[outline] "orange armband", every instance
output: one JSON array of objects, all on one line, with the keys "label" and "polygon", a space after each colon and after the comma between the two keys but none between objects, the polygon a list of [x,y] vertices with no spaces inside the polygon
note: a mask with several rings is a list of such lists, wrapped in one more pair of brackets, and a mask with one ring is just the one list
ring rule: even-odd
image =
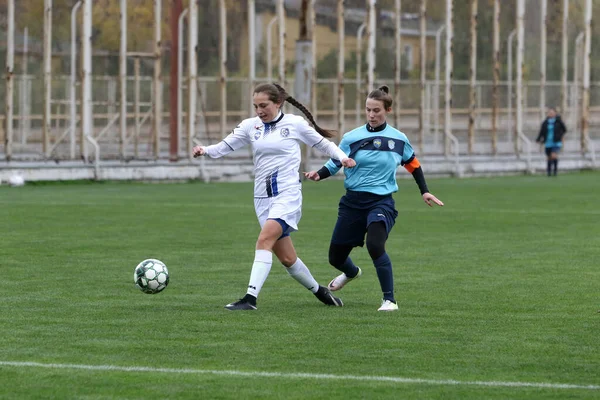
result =
[{"label": "orange armband", "polygon": [[416,169],[420,167],[420,164],[417,158],[416,157],[412,159],[412,161],[404,165],[404,167],[408,172],[412,174],[414,171]]}]

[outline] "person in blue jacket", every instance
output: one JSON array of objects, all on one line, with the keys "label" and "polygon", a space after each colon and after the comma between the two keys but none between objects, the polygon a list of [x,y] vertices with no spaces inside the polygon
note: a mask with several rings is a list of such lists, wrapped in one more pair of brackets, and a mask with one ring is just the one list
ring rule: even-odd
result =
[{"label": "person in blue jacket", "polygon": [[547,117],[543,122],[539,134],[535,141],[544,145],[547,158],[547,176],[557,176],[558,156],[563,146],[563,137],[567,130],[565,125],[561,118],[557,113],[555,108],[548,108]]},{"label": "person in blue jacket", "polygon": [[[386,123],[386,117],[392,110],[392,98],[386,85],[370,92],[366,100],[366,111],[367,123],[345,134],[338,147],[356,161],[356,166],[351,169],[344,168],[346,194],[341,197],[338,210],[338,218],[332,236],[329,249],[329,263],[343,273],[331,281],[328,286],[331,291],[341,290],[348,282],[361,276],[362,270],[354,264],[349,256],[353,248],[364,245],[366,236],[366,246],[375,267],[383,295],[383,299],[378,311],[396,311],[398,307],[394,294],[394,284],[391,260],[386,252],[385,244],[398,214],[392,194],[398,190],[396,175],[397,168],[401,165],[413,176],[420,190],[424,202],[431,207],[433,203],[443,207],[443,203],[429,192],[421,166],[406,135]],[[341,166],[338,160],[330,159],[321,169],[304,173],[306,178],[315,181],[323,180],[339,171]]]}]

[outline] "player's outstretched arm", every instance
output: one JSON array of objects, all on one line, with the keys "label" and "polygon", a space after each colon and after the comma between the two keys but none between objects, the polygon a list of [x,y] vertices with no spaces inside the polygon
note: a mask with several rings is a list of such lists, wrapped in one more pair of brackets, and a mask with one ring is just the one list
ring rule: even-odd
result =
[{"label": "player's outstretched arm", "polygon": [[412,174],[413,177],[420,190],[422,197],[425,203],[431,207],[435,204],[439,206],[443,206],[445,204],[435,196],[429,192],[425,179],[423,171],[419,162],[417,158],[413,156],[404,166],[407,171]]}]

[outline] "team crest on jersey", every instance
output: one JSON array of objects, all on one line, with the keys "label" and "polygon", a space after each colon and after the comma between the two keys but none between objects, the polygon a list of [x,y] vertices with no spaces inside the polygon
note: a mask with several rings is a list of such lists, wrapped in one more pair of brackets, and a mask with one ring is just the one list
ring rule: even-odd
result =
[{"label": "team crest on jersey", "polygon": [[285,128],[281,129],[280,133],[282,137],[287,137],[289,134],[289,130],[288,128]]},{"label": "team crest on jersey", "polygon": [[378,139],[373,140],[373,144],[375,148],[380,148],[382,143],[381,141],[382,140],[378,138]]},{"label": "team crest on jersey", "polygon": [[254,139],[257,140],[260,138],[261,134],[261,132],[257,130],[254,134]]},{"label": "team crest on jersey", "polygon": [[388,142],[388,146],[390,150],[393,150],[395,147],[395,142],[393,140],[389,140]]}]

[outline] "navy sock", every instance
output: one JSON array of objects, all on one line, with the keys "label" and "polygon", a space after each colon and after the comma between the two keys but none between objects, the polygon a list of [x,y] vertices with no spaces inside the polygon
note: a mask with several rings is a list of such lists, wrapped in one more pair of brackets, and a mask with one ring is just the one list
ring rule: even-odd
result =
[{"label": "navy sock", "polygon": [[557,175],[557,171],[558,159],[554,159],[556,160],[553,160],[553,174],[556,175]]},{"label": "navy sock", "polygon": [[383,300],[389,300],[395,302],[394,293],[394,284],[393,279],[392,264],[390,259],[386,252],[377,259],[373,261],[377,274],[383,294]]},{"label": "navy sock", "polygon": [[336,268],[341,271],[349,278],[355,278],[358,273],[358,268],[353,262],[350,257],[347,257],[344,263]]},{"label": "navy sock", "polygon": [[547,163],[547,175],[549,176],[551,175],[551,171],[553,162],[553,160],[548,160]]}]

